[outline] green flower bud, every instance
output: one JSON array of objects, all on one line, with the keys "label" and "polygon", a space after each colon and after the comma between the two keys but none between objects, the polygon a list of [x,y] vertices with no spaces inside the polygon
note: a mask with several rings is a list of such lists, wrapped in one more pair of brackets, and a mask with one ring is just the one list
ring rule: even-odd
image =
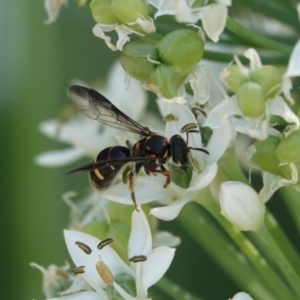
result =
[{"label": "green flower bud", "polygon": [[128,23],[135,22],[138,17],[142,16],[146,18],[147,16],[148,18],[148,8],[147,3],[143,0],[111,0],[111,5],[113,9],[114,14],[125,24]]},{"label": "green flower bud", "polygon": [[280,175],[281,171],[279,166],[280,162],[276,155],[276,149],[279,143],[280,143],[280,139],[277,137],[273,136],[269,136],[267,139],[263,140],[257,140],[254,144],[256,151],[254,154],[251,159],[253,163],[258,166],[263,170],[273,174]]},{"label": "green flower bud", "polygon": [[243,83],[238,90],[237,97],[237,101],[238,105],[244,116],[250,117],[253,118],[261,116],[265,111],[265,107],[266,99],[265,93],[261,86],[259,84],[249,81],[244,83]]},{"label": "green flower bud", "polygon": [[158,55],[156,47],[156,42],[147,40],[139,40],[127,43],[123,49],[120,60],[122,66],[127,73],[134,78],[138,79],[142,82],[155,84],[157,83],[156,76],[155,72],[157,65],[150,62],[147,58],[148,55],[152,60],[158,60]]},{"label": "green flower bud", "polygon": [[282,75],[278,69],[274,66],[269,65],[271,66],[264,66],[258,69],[251,71],[249,75],[250,80],[255,82],[259,84],[262,88],[266,94],[267,98],[272,98],[276,96],[276,95],[279,91],[281,85]]},{"label": "green flower bud", "polygon": [[119,18],[115,15],[113,9],[111,5],[112,0],[93,0],[90,5],[93,17],[97,23],[104,24],[115,24],[120,22]]},{"label": "green flower bud", "polygon": [[93,0],[90,5],[93,17],[97,23],[106,24],[112,24],[121,23],[125,24],[135,22],[139,16],[148,17],[148,8],[147,3],[143,0]]},{"label": "green flower bud", "polygon": [[172,98],[176,96],[178,89],[185,79],[187,75],[200,60],[203,54],[204,45],[200,36],[194,32],[187,30],[179,30],[169,33],[157,42],[146,40],[135,41],[127,44],[124,48],[121,57],[121,64],[127,73],[146,84],[150,88],[156,92],[158,91],[163,96],[167,98]]},{"label": "green flower bud", "polygon": [[230,90],[236,94],[237,93],[239,88],[241,85],[242,84],[248,80],[248,76],[241,70],[240,66],[236,65],[232,65],[230,66],[220,73],[220,77],[223,82]]},{"label": "green flower bud", "polygon": [[204,47],[204,43],[200,36],[196,33],[192,31],[185,29],[177,30],[170,33],[165,36],[158,42],[157,47],[159,54],[159,59],[162,63],[167,65],[171,65],[175,67],[174,71],[179,74],[185,75],[199,62],[203,55]]},{"label": "green flower bud", "polygon": [[276,150],[276,152],[278,159],[282,162],[289,163],[300,162],[300,130],[296,130],[298,131],[295,131],[290,134],[280,142]]}]

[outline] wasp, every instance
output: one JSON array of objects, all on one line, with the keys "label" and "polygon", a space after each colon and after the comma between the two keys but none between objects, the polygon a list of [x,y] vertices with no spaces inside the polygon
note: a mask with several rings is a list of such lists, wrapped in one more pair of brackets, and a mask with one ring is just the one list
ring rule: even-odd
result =
[{"label": "wasp", "polygon": [[205,149],[189,147],[188,144],[189,133],[198,132],[196,124],[188,124],[182,128],[181,133],[186,133],[186,141],[178,134],[174,135],[168,140],[167,138],[149,130],[149,128],[141,125],[121,111],[102,95],[94,90],[81,86],[75,85],[70,87],[69,94],[79,112],[92,119],[114,128],[120,129],[140,135],[140,139],[133,146],[127,141],[127,146],[116,146],[108,147],[101,151],[94,160],[90,163],[74,170],[68,173],[83,171],[88,171],[91,183],[96,189],[102,191],[111,186],[120,171],[129,163],[133,163],[133,167],[128,170],[126,176],[128,180],[132,199],[136,209],[137,207],[134,189],[134,180],[143,168],[147,175],[154,174],[161,174],[167,177],[164,186],[165,188],[170,184],[172,172],[168,171],[164,166],[171,158],[174,164],[179,166],[185,170],[189,167],[190,150],[197,150],[209,154]]}]

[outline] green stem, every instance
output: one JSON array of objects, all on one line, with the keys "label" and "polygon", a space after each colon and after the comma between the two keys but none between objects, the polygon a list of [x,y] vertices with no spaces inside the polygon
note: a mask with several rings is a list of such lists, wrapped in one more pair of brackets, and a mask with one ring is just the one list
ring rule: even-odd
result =
[{"label": "green stem", "polygon": [[293,48],[291,47],[275,41],[271,39],[267,38],[245,28],[229,17],[227,17],[226,26],[227,29],[239,36],[255,44],[255,45],[263,47],[267,49],[271,49],[279,52],[288,56],[290,56],[291,53]]},{"label": "green stem", "polygon": [[250,293],[254,299],[276,299],[276,296],[268,289],[265,281],[255,269],[251,265],[246,257],[239,251],[228,243],[228,238],[222,234],[222,231],[211,221],[211,217],[200,206],[196,207],[195,204],[189,203],[182,211],[178,219],[182,225],[190,234],[199,245],[200,247],[204,248],[207,252],[229,275],[243,289]]},{"label": "green stem", "polygon": [[300,218],[299,213],[300,209],[299,192],[300,191],[296,191],[294,188],[290,187],[284,187],[279,190],[281,194],[284,199],[284,202],[289,210],[290,213],[292,217],[296,227],[298,231],[299,234],[300,232]]},{"label": "green stem", "polygon": [[[299,254],[291,243],[286,236],[286,235],[283,231],[279,225],[277,221],[271,213],[267,213],[265,217],[265,223],[270,233],[285,256],[298,274],[299,277],[300,275],[300,259]],[[298,215],[299,217],[300,206],[297,210]]]},{"label": "green stem", "polygon": [[269,232],[266,226],[264,224],[253,234],[257,234],[257,235],[261,243],[268,252],[270,257],[279,269],[286,280],[294,292],[298,299],[300,298],[300,279],[294,269],[284,255],[278,246]]},{"label": "green stem", "polygon": [[289,288],[276,273],[265,259],[258,250],[244,234],[244,233],[238,230],[227,221],[220,213],[220,207],[216,203],[212,197],[201,197],[200,203],[209,211],[241,250],[245,256],[249,259],[253,265],[268,285],[268,288],[280,299],[296,299],[295,297]]},{"label": "green stem", "polygon": [[155,286],[157,287],[167,295],[171,297],[172,299],[177,300],[201,300],[201,298],[196,297],[190,294],[189,292],[185,290],[180,286],[172,281],[168,278],[166,277],[164,277],[158,281]]}]

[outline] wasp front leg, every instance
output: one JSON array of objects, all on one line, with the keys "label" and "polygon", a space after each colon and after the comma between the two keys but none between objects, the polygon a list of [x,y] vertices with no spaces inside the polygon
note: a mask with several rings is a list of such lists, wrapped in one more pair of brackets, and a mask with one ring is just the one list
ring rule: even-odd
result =
[{"label": "wasp front leg", "polygon": [[136,211],[140,211],[139,210],[137,207],[136,199],[134,191],[134,186],[136,178],[135,174],[132,172],[130,172],[128,176],[129,189],[131,193],[131,197],[135,207]]}]

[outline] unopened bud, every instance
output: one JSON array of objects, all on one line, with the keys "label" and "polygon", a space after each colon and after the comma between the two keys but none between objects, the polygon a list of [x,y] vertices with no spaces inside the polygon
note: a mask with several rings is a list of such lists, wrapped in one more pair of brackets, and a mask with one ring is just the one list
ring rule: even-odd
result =
[{"label": "unopened bud", "polygon": [[277,148],[276,151],[277,156],[280,161],[286,163],[293,163],[300,162],[300,130],[298,130],[293,132],[286,137],[279,143]]}]

